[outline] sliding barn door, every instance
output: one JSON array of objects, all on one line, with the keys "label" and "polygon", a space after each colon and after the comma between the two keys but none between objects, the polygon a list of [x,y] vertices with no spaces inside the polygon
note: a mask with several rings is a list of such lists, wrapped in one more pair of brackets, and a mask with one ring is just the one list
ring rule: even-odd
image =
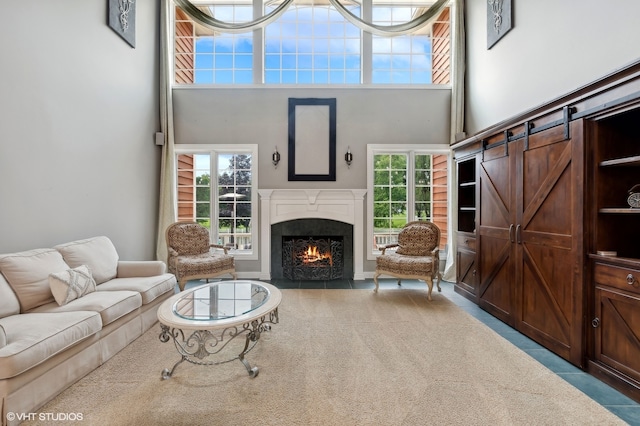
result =
[{"label": "sliding barn door", "polygon": [[519,285],[516,328],[561,356],[577,365],[581,365],[583,334],[581,329],[583,309],[582,302],[583,260],[583,153],[582,120],[571,122],[570,127],[559,126],[531,135],[526,143],[518,145],[517,161],[521,166],[517,180],[516,209],[516,281]]},{"label": "sliding barn door", "polygon": [[516,285],[515,278],[515,247],[513,243],[515,236],[515,177],[516,173],[515,156],[509,154],[513,144],[502,144],[484,151],[479,173],[480,197],[479,228],[479,245],[478,249],[480,278],[478,301],[479,306],[510,325],[515,327],[515,318],[514,314]]},{"label": "sliding barn door", "polygon": [[581,120],[567,125],[561,125],[505,143],[495,142],[484,151],[479,174],[480,193],[479,242],[478,254],[480,275],[480,282],[478,303],[482,308],[576,365],[582,365],[583,341],[582,322],[584,294],[582,289],[584,261],[583,236],[583,170],[584,158]]}]

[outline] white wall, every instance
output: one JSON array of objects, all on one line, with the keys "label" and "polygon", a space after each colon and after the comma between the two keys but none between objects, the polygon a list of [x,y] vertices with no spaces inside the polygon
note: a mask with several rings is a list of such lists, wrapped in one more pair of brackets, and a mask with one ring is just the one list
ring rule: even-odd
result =
[{"label": "white wall", "polygon": [[640,58],[640,27],[637,20],[640,15],[640,0],[534,0],[513,0],[513,29],[488,51],[486,47],[486,1],[466,0],[467,65],[466,70],[466,130],[469,135],[579,88]]},{"label": "white wall", "polygon": [[[192,88],[174,90],[174,108],[176,143],[198,144],[203,143],[259,143],[259,189],[314,188],[366,189],[366,144],[447,144],[449,139],[450,101],[451,93],[449,89],[395,89],[385,88],[373,89],[364,88],[332,89],[305,88],[198,89]],[[336,98],[336,182],[288,182],[288,98]],[[271,155],[276,145],[281,155],[281,162],[276,170],[271,163]],[[344,161],[344,156],[349,146],[355,159],[349,169]]]},{"label": "white wall", "polygon": [[132,48],[107,26],[107,1],[49,0],[0,2],[2,53],[0,75],[0,253],[43,247],[91,236],[106,235],[113,240],[122,259],[154,258],[160,148],[155,146],[153,136],[158,128],[158,30],[159,10],[158,1],[136,1],[136,49]]},{"label": "white wall", "polygon": [[[174,90],[174,111],[176,143],[191,144],[220,143],[255,143],[259,145],[259,189],[293,189],[306,188],[329,189],[367,189],[366,174],[367,144],[448,144],[451,90],[446,88],[413,89],[369,88],[270,88],[179,88]],[[288,98],[336,98],[336,182],[321,182],[288,181]],[[242,274],[259,273],[261,265],[259,261],[236,261],[236,269]],[[276,145],[281,155],[281,161],[277,169],[272,166],[271,156]],[[355,157],[351,167],[347,167],[344,158],[348,146]],[[373,273],[375,262],[365,261],[364,270]],[[308,152],[310,156],[328,153]],[[364,214],[360,221],[366,225]],[[367,244],[362,240],[363,250]]]}]

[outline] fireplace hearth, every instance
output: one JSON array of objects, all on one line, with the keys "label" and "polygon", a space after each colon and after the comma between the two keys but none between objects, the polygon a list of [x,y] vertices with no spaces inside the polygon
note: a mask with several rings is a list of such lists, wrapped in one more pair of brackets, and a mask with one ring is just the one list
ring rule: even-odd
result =
[{"label": "fireplace hearth", "polygon": [[330,237],[310,237],[306,238],[292,237],[287,237],[283,238],[282,253],[282,269],[284,277],[293,280],[330,280],[343,278],[343,238],[332,236]]}]

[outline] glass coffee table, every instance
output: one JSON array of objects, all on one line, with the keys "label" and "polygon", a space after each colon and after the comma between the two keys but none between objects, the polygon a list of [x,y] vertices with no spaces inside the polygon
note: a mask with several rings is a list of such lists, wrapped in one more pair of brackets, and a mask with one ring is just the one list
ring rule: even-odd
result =
[{"label": "glass coffee table", "polygon": [[[243,364],[252,378],[258,375],[259,369],[250,365],[245,356],[258,342],[262,332],[270,330],[272,324],[278,323],[278,307],[282,298],[279,289],[268,283],[246,280],[234,280],[210,283],[179,293],[165,301],[158,310],[158,318],[161,326],[160,341],[165,343],[172,339],[181,358],[171,369],[165,368],[162,372],[162,380],[170,379],[179,364],[185,361],[199,365],[216,365],[239,359]],[[244,336],[245,340],[244,345],[240,353],[229,358],[223,357],[230,350],[227,346],[239,336]]]}]

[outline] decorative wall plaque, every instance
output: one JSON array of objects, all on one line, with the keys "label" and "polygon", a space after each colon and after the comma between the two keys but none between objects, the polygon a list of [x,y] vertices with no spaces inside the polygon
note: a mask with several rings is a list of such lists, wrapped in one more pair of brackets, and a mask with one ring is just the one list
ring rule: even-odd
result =
[{"label": "decorative wall plaque", "polygon": [[108,25],[130,45],[135,48],[135,0],[108,0]]},{"label": "decorative wall plaque", "polygon": [[512,0],[487,0],[487,49],[489,49],[501,39],[512,27]]}]

